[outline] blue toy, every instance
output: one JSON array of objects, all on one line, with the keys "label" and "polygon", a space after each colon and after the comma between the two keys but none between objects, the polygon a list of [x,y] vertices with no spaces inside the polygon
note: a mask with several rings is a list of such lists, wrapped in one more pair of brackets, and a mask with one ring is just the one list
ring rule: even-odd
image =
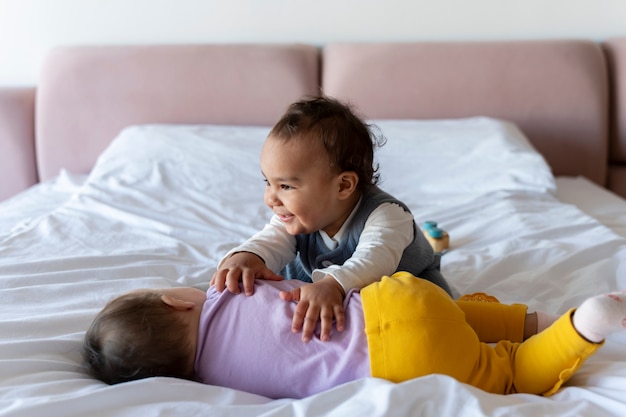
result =
[{"label": "blue toy", "polygon": [[433,221],[426,221],[423,225],[424,230],[423,232],[425,236],[433,248],[436,253],[441,253],[448,249],[449,245],[449,236],[447,232],[443,229],[439,228],[437,222]]}]

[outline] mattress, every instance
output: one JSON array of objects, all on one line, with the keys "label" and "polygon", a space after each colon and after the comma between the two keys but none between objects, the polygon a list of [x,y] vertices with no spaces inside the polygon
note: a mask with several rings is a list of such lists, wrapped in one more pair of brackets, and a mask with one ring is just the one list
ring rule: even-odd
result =
[{"label": "mattress", "polygon": [[[285,416],[289,415],[386,416],[395,415],[626,416],[626,333],[616,334],[552,397],[517,394],[505,396],[489,394],[442,375],[431,375],[398,384],[374,378],[360,379],[300,400],[273,400],[245,392],[169,378],[153,378],[110,386],[88,377],[81,367],[80,348],[83,334],[96,313],[114,296],[130,289],[183,285],[205,289],[221,256],[263,226],[271,214],[263,203],[263,180],[259,167],[260,146],[270,128],[209,125],[142,125],[126,128],[100,156],[89,176],[66,171],[0,204],[0,359],[0,416],[117,416],[158,415]],[[561,314],[595,293],[626,288],[626,202],[583,178],[554,178],[549,167],[515,125],[493,118],[471,118],[443,120],[372,120],[387,143],[376,151],[383,188],[409,205],[418,224],[434,220],[450,234],[450,247],[442,259],[442,271],[457,293],[487,292],[504,302],[523,302],[531,309]]]}]

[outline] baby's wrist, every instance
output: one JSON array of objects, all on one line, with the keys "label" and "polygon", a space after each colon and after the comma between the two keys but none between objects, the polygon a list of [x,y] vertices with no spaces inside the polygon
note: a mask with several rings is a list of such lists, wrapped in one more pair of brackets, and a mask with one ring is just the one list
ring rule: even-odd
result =
[{"label": "baby's wrist", "polygon": [[344,297],[345,297],[346,292],[342,285],[336,278],[331,275],[326,275],[322,280],[330,285],[334,285],[340,292],[343,298]]}]

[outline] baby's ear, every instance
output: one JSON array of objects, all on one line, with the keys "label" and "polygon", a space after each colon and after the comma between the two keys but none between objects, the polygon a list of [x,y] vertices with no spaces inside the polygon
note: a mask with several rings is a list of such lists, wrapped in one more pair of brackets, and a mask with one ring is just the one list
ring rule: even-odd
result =
[{"label": "baby's ear", "polygon": [[339,193],[341,198],[348,198],[357,188],[359,180],[357,172],[352,171],[345,171],[340,173],[339,182]]},{"label": "baby's ear", "polygon": [[194,302],[182,300],[168,295],[162,295],[161,298],[162,302],[176,310],[183,311],[192,309],[196,306]]}]

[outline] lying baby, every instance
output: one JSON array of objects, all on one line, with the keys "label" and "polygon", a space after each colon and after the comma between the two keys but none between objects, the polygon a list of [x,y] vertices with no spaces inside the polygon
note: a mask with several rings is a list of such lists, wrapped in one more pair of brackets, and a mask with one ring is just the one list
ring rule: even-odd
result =
[{"label": "lying baby", "polygon": [[[588,298],[579,308],[570,310],[546,329],[522,342],[502,340],[493,345],[484,343],[458,303],[440,288],[429,282],[400,271],[357,292],[349,292],[345,299],[346,323],[344,331],[335,333],[330,342],[322,342],[318,337],[305,344],[290,328],[296,302],[281,300],[279,291],[288,291],[297,300],[301,281],[258,281],[255,296],[247,297],[217,291],[212,287],[206,292],[193,288],[147,289],[129,292],[109,302],[94,320],[85,337],[83,355],[90,374],[110,384],[155,376],[179,377],[254,393],[273,398],[302,398],[359,378],[371,376],[398,382],[434,373],[448,375],[489,392],[502,394],[517,393],[552,394],[600,347],[607,336],[626,328],[626,291]],[[485,317],[493,314],[490,304],[475,302],[474,309],[485,309]]]}]

